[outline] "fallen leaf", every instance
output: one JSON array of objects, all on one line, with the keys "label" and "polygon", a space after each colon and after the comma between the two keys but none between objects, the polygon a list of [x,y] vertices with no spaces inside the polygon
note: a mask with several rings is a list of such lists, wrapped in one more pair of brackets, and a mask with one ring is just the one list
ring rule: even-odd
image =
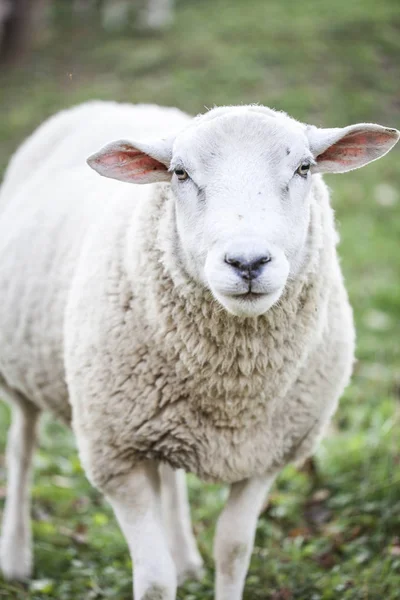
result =
[{"label": "fallen leaf", "polygon": [[87,526],[83,525],[79,525],[73,530],[63,526],[59,528],[59,532],[63,535],[67,536],[79,545],[87,543]]},{"label": "fallen leaf", "polygon": [[288,537],[293,539],[294,538],[301,537],[305,539],[309,539],[312,537],[312,533],[310,529],[306,527],[298,527],[291,529],[288,533]]},{"label": "fallen leaf", "polygon": [[337,563],[337,558],[331,551],[327,551],[327,552],[322,553],[313,557],[316,562],[323,568],[328,570],[334,567]]}]

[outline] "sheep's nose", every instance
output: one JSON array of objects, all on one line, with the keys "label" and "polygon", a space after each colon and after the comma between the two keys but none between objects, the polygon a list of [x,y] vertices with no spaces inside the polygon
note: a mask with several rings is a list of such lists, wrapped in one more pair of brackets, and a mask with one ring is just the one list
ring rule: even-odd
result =
[{"label": "sheep's nose", "polygon": [[253,257],[249,259],[244,257],[227,254],[225,256],[225,262],[231,266],[244,280],[250,281],[260,276],[266,264],[271,262],[272,258],[270,254],[267,253],[262,256]]}]

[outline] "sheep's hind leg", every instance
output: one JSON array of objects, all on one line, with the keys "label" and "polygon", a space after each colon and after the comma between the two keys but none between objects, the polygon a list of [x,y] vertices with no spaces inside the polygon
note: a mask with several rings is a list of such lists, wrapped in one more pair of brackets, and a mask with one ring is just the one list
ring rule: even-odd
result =
[{"label": "sheep's hind leg", "polygon": [[11,403],[13,407],[12,423],[8,436],[6,456],[8,473],[7,492],[2,525],[2,535],[0,543],[0,566],[5,578],[11,580],[26,580],[31,576],[32,568],[32,549],[30,515],[30,484],[32,465],[32,458],[35,446],[39,410],[17,393],[2,386],[0,390]]},{"label": "sheep's hind leg", "polygon": [[252,552],[258,516],[266,495],[274,480],[274,476],[253,478],[232,485],[227,503],[218,521],[214,551],[216,562],[216,600],[241,600],[246,576]]},{"label": "sheep's hind leg", "polygon": [[173,470],[168,464],[161,464],[160,469],[162,488],[162,506],[164,523],[172,555],[177,569],[178,583],[181,584],[188,579],[201,579],[203,575],[203,562],[197,547],[191,524],[190,513],[185,474],[183,470]]},{"label": "sheep's hind leg", "polygon": [[140,465],[127,475],[118,477],[107,491],[107,497],[113,508],[115,514],[128,544],[134,565],[134,600],[175,600],[177,583],[175,566],[169,548],[162,521],[160,479],[157,463],[149,461]]}]

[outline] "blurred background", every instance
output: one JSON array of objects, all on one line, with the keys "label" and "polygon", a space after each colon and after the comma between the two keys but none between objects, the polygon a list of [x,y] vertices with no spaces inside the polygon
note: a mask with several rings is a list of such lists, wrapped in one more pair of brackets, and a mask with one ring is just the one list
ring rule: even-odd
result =
[{"label": "blurred background", "polygon": [[[0,0],[0,174],[20,142],[46,117],[63,108],[93,98],[175,105],[193,115],[215,105],[258,102],[286,111],[298,119],[327,128],[365,121],[400,128],[400,2],[396,0],[175,0]],[[246,600],[400,599],[400,148],[381,160],[359,171],[327,177],[341,237],[339,252],[356,318],[358,337],[357,361],[354,377],[341,402],[332,431],[319,450],[314,463],[299,471],[290,466],[282,474],[260,519],[245,595]],[[26,587],[0,581],[0,599],[131,599],[131,576],[129,554],[108,506],[84,479],[71,434],[47,416],[34,466],[33,509],[36,566],[33,583]],[[227,493],[223,486],[205,486],[189,476],[195,529],[208,571],[202,583],[190,582],[178,592],[181,600],[213,599],[212,535],[214,525]],[[10,412],[0,403],[0,508],[5,496],[4,447]]]}]

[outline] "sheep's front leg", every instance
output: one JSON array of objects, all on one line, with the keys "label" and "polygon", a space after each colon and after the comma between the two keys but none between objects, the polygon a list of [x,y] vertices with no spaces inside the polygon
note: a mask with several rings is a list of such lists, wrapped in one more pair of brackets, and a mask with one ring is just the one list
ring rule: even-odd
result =
[{"label": "sheep's front leg", "polygon": [[32,567],[32,551],[30,513],[30,484],[33,452],[35,447],[36,433],[39,411],[15,393],[10,391],[10,395],[14,403],[12,425],[8,435],[7,452],[7,458],[8,476],[6,501],[3,516],[0,558],[0,564],[4,577],[8,579],[23,580],[30,578]]},{"label": "sheep's front leg", "polygon": [[216,563],[216,600],[241,600],[246,576],[253,547],[257,520],[267,492],[273,483],[275,476],[259,478],[252,478],[232,485],[227,504],[218,521],[214,551]]},{"label": "sheep's front leg", "polygon": [[176,569],[168,545],[162,522],[160,479],[157,464],[151,461],[142,464],[126,476],[118,478],[118,485],[114,483],[112,492],[108,491],[107,497],[112,506],[122,531],[128,543],[134,566],[134,600],[176,600]]},{"label": "sheep's front leg", "polygon": [[203,575],[203,562],[197,547],[195,539],[192,531],[188,498],[185,474],[183,470],[173,470],[168,464],[161,464],[160,470],[162,485],[162,505],[164,522],[172,555],[177,569],[178,580],[179,584],[190,578],[197,579],[201,579]]}]

